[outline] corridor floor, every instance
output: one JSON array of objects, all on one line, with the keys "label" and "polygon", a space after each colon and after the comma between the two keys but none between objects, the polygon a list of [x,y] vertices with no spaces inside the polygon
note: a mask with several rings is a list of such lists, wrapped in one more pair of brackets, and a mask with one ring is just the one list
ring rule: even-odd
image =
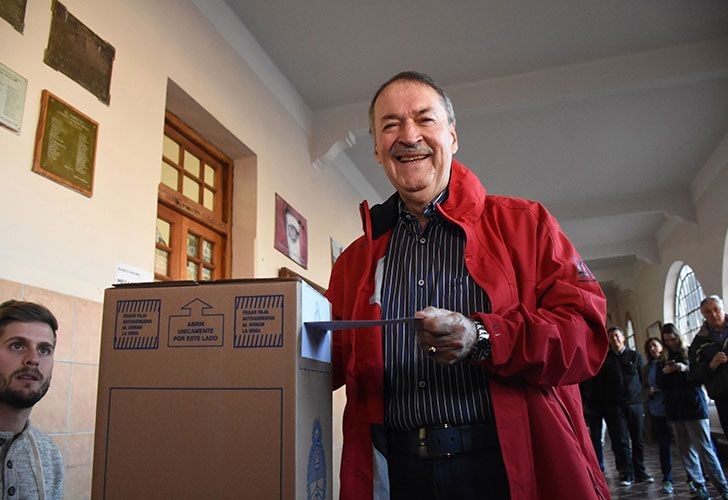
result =
[{"label": "corridor floor", "polygon": [[[685,473],[674,446],[672,456],[672,471],[674,482],[674,494],[666,494],[661,492],[662,484],[662,476],[660,469],[658,450],[655,444],[645,444],[645,465],[648,473],[655,478],[655,483],[635,483],[629,487],[620,486],[618,476],[614,462],[614,457],[608,439],[605,445],[605,475],[613,499],[668,499],[675,500],[690,499]],[[720,499],[719,492],[708,483],[708,490],[712,499]],[[726,474],[726,461],[723,461],[723,469]]]}]

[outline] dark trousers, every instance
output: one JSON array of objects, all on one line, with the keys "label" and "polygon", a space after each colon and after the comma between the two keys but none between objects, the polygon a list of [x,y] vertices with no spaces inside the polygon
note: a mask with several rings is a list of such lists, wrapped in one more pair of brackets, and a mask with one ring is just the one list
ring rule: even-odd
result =
[{"label": "dark trousers", "polygon": [[390,453],[388,457],[388,466],[391,500],[470,500],[474,498],[486,498],[496,500],[510,499],[507,477],[501,453],[499,448],[488,448],[483,450],[467,453],[457,454],[449,458],[422,459],[412,455]]},{"label": "dark trousers", "polygon": [[663,481],[673,482],[671,470],[671,459],[670,448],[672,438],[666,416],[658,416],[650,414],[650,421],[651,419],[653,433],[658,445],[661,470],[663,477]]},{"label": "dark trousers", "polygon": [[622,473],[633,476],[632,463],[629,442],[629,433],[626,420],[618,405],[614,404],[612,405],[596,406],[588,409],[587,418],[587,424],[589,428],[590,436],[601,469],[604,470],[603,450],[602,441],[602,419],[606,422],[609,435],[615,457],[616,467]]},{"label": "dark trousers", "polygon": [[633,474],[636,474],[638,478],[646,476],[644,464],[644,446],[643,441],[644,419],[644,404],[640,402],[632,404],[622,404],[620,407],[626,421],[631,443],[632,469]]}]

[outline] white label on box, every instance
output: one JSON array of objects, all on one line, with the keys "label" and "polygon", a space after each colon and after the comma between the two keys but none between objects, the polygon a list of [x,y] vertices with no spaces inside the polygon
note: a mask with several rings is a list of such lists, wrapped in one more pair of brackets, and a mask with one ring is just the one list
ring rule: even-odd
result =
[{"label": "white label on box", "polygon": [[330,305],[327,299],[307,284],[303,282],[301,292],[301,313],[302,327],[301,356],[307,358],[329,363],[331,362],[331,332],[314,329],[307,329],[305,323],[309,321],[327,321],[331,319]]}]

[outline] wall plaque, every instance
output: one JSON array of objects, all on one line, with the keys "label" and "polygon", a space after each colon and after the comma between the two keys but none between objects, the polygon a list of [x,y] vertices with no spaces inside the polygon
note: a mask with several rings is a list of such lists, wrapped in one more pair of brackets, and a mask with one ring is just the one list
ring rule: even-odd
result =
[{"label": "wall plaque", "polygon": [[99,124],[46,90],[43,90],[42,95],[40,117],[36,137],[33,171],[81,193],[88,197],[92,197],[96,149]]},{"label": "wall plaque", "polygon": [[24,24],[26,10],[27,0],[0,0],[0,18],[4,19],[20,33],[24,32]]},{"label": "wall plaque", "polygon": [[0,64],[0,123],[12,130],[19,132],[21,128],[28,81],[23,77],[1,63]]},{"label": "wall plaque", "polygon": [[113,46],[99,37],[69,12],[63,4],[54,0],[52,7],[52,18],[48,46],[45,52],[44,62],[53,68],[63,73],[88,90],[104,103],[108,105],[110,101],[110,86],[113,61],[115,57],[115,50]]}]

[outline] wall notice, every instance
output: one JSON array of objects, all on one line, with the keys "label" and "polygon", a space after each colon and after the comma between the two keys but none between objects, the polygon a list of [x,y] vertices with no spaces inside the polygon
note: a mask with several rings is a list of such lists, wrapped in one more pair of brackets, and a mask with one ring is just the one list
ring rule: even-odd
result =
[{"label": "wall notice", "polygon": [[6,66],[0,63],[0,124],[20,133],[21,128],[27,89],[27,79],[16,73]]}]

